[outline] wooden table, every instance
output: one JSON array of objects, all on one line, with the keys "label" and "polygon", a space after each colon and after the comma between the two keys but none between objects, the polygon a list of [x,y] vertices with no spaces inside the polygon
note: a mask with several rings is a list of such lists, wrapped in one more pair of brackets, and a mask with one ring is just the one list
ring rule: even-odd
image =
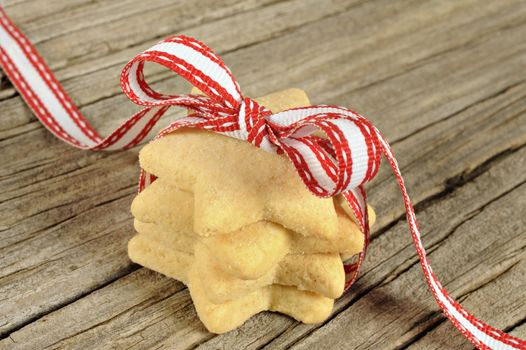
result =
[{"label": "wooden table", "polygon": [[[202,39],[221,54],[249,96],[259,96],[291,86],[306,90],[314,103],[346,105],[368,116],[393,145],[415,204],[432,266],[447,289],[478,317],[519,337],[526,337],[526,3],[522,1],[335,1],[301,0],[279,1],[231,0],[214,1],[4,0],[5,10],[37,46],[71,96],[104,135],[137,108],[121,94],[118,77],[124,62],[167,35],[182,33]],[[378,213],[371,249],[361,277],[351,291],[338,300],[332,317],[321,325],[303,325],[285,316],[263,312],[233,332],[219,336],[208,333],[199,322],[186,288],[180,283],[129,262],[125,244],[134,233],[129,206],[136,191],[138,147],[126,152],[100,153],[75,150],[53,137],[35,118],[0,71],[0,140],[2,167],[0,171],[0,349],[75,348],[257,349],[261,348],[328,349],[469,349],[473,347],[448,323],[428,292],[407,228],[397,187],[386,165],[368,188],[369,196]],[[149,75],[159,89],[189,91],[169,72],[153,67]],[[181,111],[172,111],[165,124]]]}]

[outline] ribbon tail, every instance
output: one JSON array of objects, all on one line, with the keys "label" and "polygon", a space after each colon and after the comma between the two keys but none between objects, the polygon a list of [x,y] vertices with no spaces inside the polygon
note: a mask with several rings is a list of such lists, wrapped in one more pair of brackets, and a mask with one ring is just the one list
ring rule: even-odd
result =
[{"label": "ribbon tail", "polygon": [[100,136],[81,113],[45,62],[26,36],[14,25],[5,12],[0,6],[0,65],[14,86],[43,125],[58,138],[79,149],[94,150],[111,150],[126,149],[137,145],[148,133],[168,108],[168,106],[156,107],[148,107],[136,113],[123,123],[105,139]]},{"label": "ribbon tail", "polygon": [[389,163],[395,176],[402,194],[408,223],[414,244],[419,257],[426,281],[438,305],[456,328],[479,349],[484,350],[507,350],[526,349],[526,342],[501,331],[490,326],[473,316],[449,295],[439,282],[429,263],[425,249],[421,240],[421,235],[417,223],[415,212],[407,191],[397,162],[390,146],[381,134],[377,131],[378,137],[382,151]]},{"label": "ribbon tail", "polygon": [[368,213],[365,190],[362,185],[358,187],[341,194],[343,196],[353,212],[357,220],[364,237],[364,241],[362,250],[359,254],[357,260],[344,264],[344,268],[346,276],[345,290],[347,290],[353,285],[357,278],[359,273],[359,270],[365,258],[370,238],[370,230],[368,217]]}]

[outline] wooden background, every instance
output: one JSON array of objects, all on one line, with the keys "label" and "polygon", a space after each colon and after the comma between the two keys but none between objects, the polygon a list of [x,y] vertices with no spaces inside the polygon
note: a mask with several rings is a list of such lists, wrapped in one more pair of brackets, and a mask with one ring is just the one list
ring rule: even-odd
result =
[{"label": "wooden background", "polygon": [[[348,106],[369,117],[393,145],[415,204],[433,268],[447,289],[475,315],[519,337],[526,337],[526,3],[522,1],[419,1],[223,0],[219,1],[3,0],[5,9],[35,44],[81,109],[104,135],[138,108],[121,94],[118,78],[124,62],[166,36],[181,33],[199,38],[218,51],[233,71],[247,95],[255,97],[289,87],[303,88],[314,102]],[[395,182],[385,166],[369,188],[369,196],[378,213],[371,250],[362,273],[353,290],[338,300],[332,317],[320,325],[303,325],[283,315],[261,313],[236,330],[220,337],[206,332],[196,316],[187,290],[182,284],[131,263],[126,254],[126,241],[134,234],[129,206],[136,190],[138,148],[126,152],[100,153],[75,150],[53,137],[35,118],[0,71],[0,333],[2,349],[74,348],[164,349],[283,349],[469,349],[473,348],[446,320],[427,290],[409,234]],[[187,89],[168,72],[153,67],[150,76],[160,90]]]}]

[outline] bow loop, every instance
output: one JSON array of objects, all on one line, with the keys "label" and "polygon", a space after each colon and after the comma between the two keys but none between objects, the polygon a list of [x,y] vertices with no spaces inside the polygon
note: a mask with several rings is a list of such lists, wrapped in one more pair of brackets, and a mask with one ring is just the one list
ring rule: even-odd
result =
[{"label": "bow loop", "polygon": [[[269,152],[284,153],[289,157],[307,188],[314,194],[321,197],[330,197],[358,187],[375,176],[379,165],[379,148],[375,129],[360,115],[342,107],[316,106],[293,109],[274,114],[266,108],[250,98],[243,97],[238,84],[222,60],[209,48],[197,40],[182,36],[175,36],[164,40],[132,59],[123,69],[121,81],[124,92],[135,103],[150,109],[161,108],[161,114],[170,106],[178,106],[194,111],[190,116],[179,119],[161,132],[160,137],[181,127],[198,127],[246,141]],[[145,81],[143,71],[145,62],[152,62],[165,66],[202,91],[206,95],[170,95],[157,92]],[[315,135],[316,130],[322,135]]]},{"label": "bow loop", "polygon": [[293,163],[306,186],[316,195],[322,197],[330,197],[350,190],[359,186],[372,179],[377,173],[380,162],[380,152],[379,143],[376,131],[368,121],[358,114],[342,107],[324,106],[313,106],[293,109],[271,115],[267,118],[278,139],[278,147],[284,151]]},{"label": "bow loop", "polygon": [[184,36],[173,36],[162,41],[132,59],[123,69],[121,75],[121,84],[124,92],[130,100],[139,105],[148,107],[172,105],[176,105],[190,108],[194,105],[203,105],[203,97],[198,98],[194,95],[173,95],[160,93],[152,88],[146,81],[144,75],[144,66],[146,62],[152,62],[163,66],[177,74],[202,91],[208,98],[208,103],[227,113],[233,113],[239,109],[243,97],[240,91],[239,85],[226,65],[212,50],[200,41]]}]

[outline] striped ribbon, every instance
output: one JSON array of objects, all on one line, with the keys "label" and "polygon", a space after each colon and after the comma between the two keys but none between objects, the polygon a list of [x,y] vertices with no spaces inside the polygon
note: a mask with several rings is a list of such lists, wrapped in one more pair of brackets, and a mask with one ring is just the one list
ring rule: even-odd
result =
[{"label": "striped ribbon", "polygon": [[[137,145],[171,106],[177,106],[194,111],[188,116],[177,120],[161,131],[156,137],[161,137],[181,127],[194,127],[208,130],[246,141],[269,152],[287,155],[309,190],[318,197],[330,197],[341,193],[352,208],[364,233],[365,245],[356,262],[345,266],[347,276],[346,289],[354,282],[368,246],[369,235],[364,184],[376,175],[382,154],[386,157],[398,182],[404,202],[411,235],[428,285],[437,303],[455,327],[479,349],[526,349],[526,342],[489,326],[471,315],[446,292],[431,269],[421,238],[412,204],[407,192],[398,164],[388,143],[376,128],[362,116],[346,108],[323,105],[291,109],[274,114],[251,99],[243,96],[238,84],[222,60],[209,48],[197,40],[183,36],[174,36],[164,40],[132,59],[124,68],[121,75],[121,87],[130,100],[144,108],[127,120],[106,138],[102,138],[90,125],[66,93],[31,43],[12,22],[0,6],[0,65],[39,120],[57,137],[77,148],[95,150],[113,150],[126,149]],[[153,62],[168,68],[201,90],[206,95],[166,95],[153,90],[144,79],[143,70],[145,62]],[[138,187],[141,190],[156,178],[142,170]],[[313,135],[319,129],[328,137],[324,138]]]}]

